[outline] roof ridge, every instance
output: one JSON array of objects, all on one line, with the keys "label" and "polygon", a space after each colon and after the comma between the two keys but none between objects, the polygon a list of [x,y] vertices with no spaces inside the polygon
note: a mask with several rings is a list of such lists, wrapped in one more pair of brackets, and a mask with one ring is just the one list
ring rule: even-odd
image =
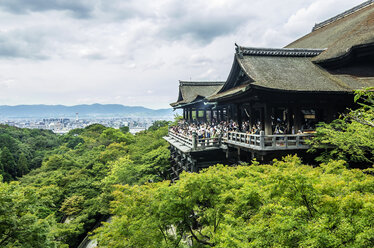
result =
[{"label": "roof ridge", "polygon": [[312,30],[312,32],[330,24],[336,21],[354,13],[374,3],[374,0],[370,0],[354,7],[339,14],[320,23],[315,24],[315,25]]},{"label": "roof ridge", "polygon": [[239,46],[236,44],[236,53],[240,55],[238,56],[249,55],[270,56],[280,56],[301,57],[313,57],[318,55],[327,49],[319,49],[297,48],[265,48],[247,47]]},{"label": "roof ridge", "polygon": [[213,86],[222,85],[226,82],[222,81],[185,81],[179,80],[180,86]]}]

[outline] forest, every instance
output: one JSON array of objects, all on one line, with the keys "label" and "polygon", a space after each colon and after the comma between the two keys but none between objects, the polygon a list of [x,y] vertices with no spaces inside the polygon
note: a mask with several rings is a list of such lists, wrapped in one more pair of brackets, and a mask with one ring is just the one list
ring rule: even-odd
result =
[{"label": "forest", "polygon": [[312,247],[374,247],[374,93],[373,88],[356,92],[357,109],[350,110],[332,123],[320,123],[309,152],[316,154],[316,164],[306,166],[299,157],[290,155],[268,164],[261,164],[255,160],[248,164],[225,165],[219,164],[197,173],[183,173],[178,181],[172,183],[169,178],[170,156],[167,142],[161,138],[167,134],[168,126],[174,124],[164,121],[157,121],[148,130],[131,135],[126,128],[115,129],[96,124],[82,129],[75,129],[61,136],[45,130],[21,129],[4,125],[0,127],[0,247],[77,247],[87,234],[98,243],[99,247]]}]

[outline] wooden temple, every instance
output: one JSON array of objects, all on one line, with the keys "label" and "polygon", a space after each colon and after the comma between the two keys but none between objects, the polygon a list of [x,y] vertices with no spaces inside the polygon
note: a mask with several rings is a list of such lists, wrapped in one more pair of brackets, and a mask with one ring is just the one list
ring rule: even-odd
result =
[{"label": "wooden temple", "polygon": [[[316,25],[310,33],[283,48],[260,48],[236,46],[232,67],[226,82],[188,82],[180,81],[178,102],[170,104],[174,108],[183,108],[183,118],[190,122],[207,122],[236,121],[240,127],[242,122],[258,126],[261,131],[257,134],[242,132],[229,132],[217,142],[196,140],[196,137],[176,137],[179,135],[170,133],[166,138],[170,144],[175,171],[181,170],[196,171],[208,164],[224,158],[229,159],[234,157],[236,161],[248,161],[255,157],[263,159],[267,155],[276,155],[304,151],[309,148],[305,141],[313,136],[313,131],[318,122],[329,122],[336,118],[348,108],[354,107],[353,98],[355,90],[374,86],[374,1],[371,0]],[[280,125],[284,128],[281,134],[276,131]],[[199,166],[199,161],[203,161],[204,166]]]}]

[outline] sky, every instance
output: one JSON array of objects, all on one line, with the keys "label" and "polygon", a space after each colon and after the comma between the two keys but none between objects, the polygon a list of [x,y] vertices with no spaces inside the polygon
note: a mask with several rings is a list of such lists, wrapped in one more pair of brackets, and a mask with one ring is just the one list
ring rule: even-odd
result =
[{"label": "sky", "polygon": [[242,46],[253,47],[283,47],[298,38],[310,32],[315,23],[319,23],[363,2],[363,0],[201,0],[28,0],[0,0],[0,105],[39,104],[59,104],[70,105],[99,103],[106,104],[121,104],[131,106],[143,106],[154,109],[166,108],[177,99],[179,80],[206,81],[226,81],[233,61],[236,43]]}]

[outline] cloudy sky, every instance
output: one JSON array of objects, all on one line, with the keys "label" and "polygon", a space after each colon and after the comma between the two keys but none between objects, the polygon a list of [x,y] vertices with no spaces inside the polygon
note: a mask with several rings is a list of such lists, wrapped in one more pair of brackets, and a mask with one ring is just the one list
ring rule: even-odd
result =
[{"label": "cloudy sky", "polygon": [[315,24],[363,2],[362,0],[216,0],[63,0],[0,0],[0,105],[35,104],[63,104],[67,105],[101,103],[117,103],[127,105],[138,105],[154,108],[165,108],[177,98],[178,80],[226,80],[233,60],[235,42],[242,46],[263,47],[282,47],[309,32]]}]

